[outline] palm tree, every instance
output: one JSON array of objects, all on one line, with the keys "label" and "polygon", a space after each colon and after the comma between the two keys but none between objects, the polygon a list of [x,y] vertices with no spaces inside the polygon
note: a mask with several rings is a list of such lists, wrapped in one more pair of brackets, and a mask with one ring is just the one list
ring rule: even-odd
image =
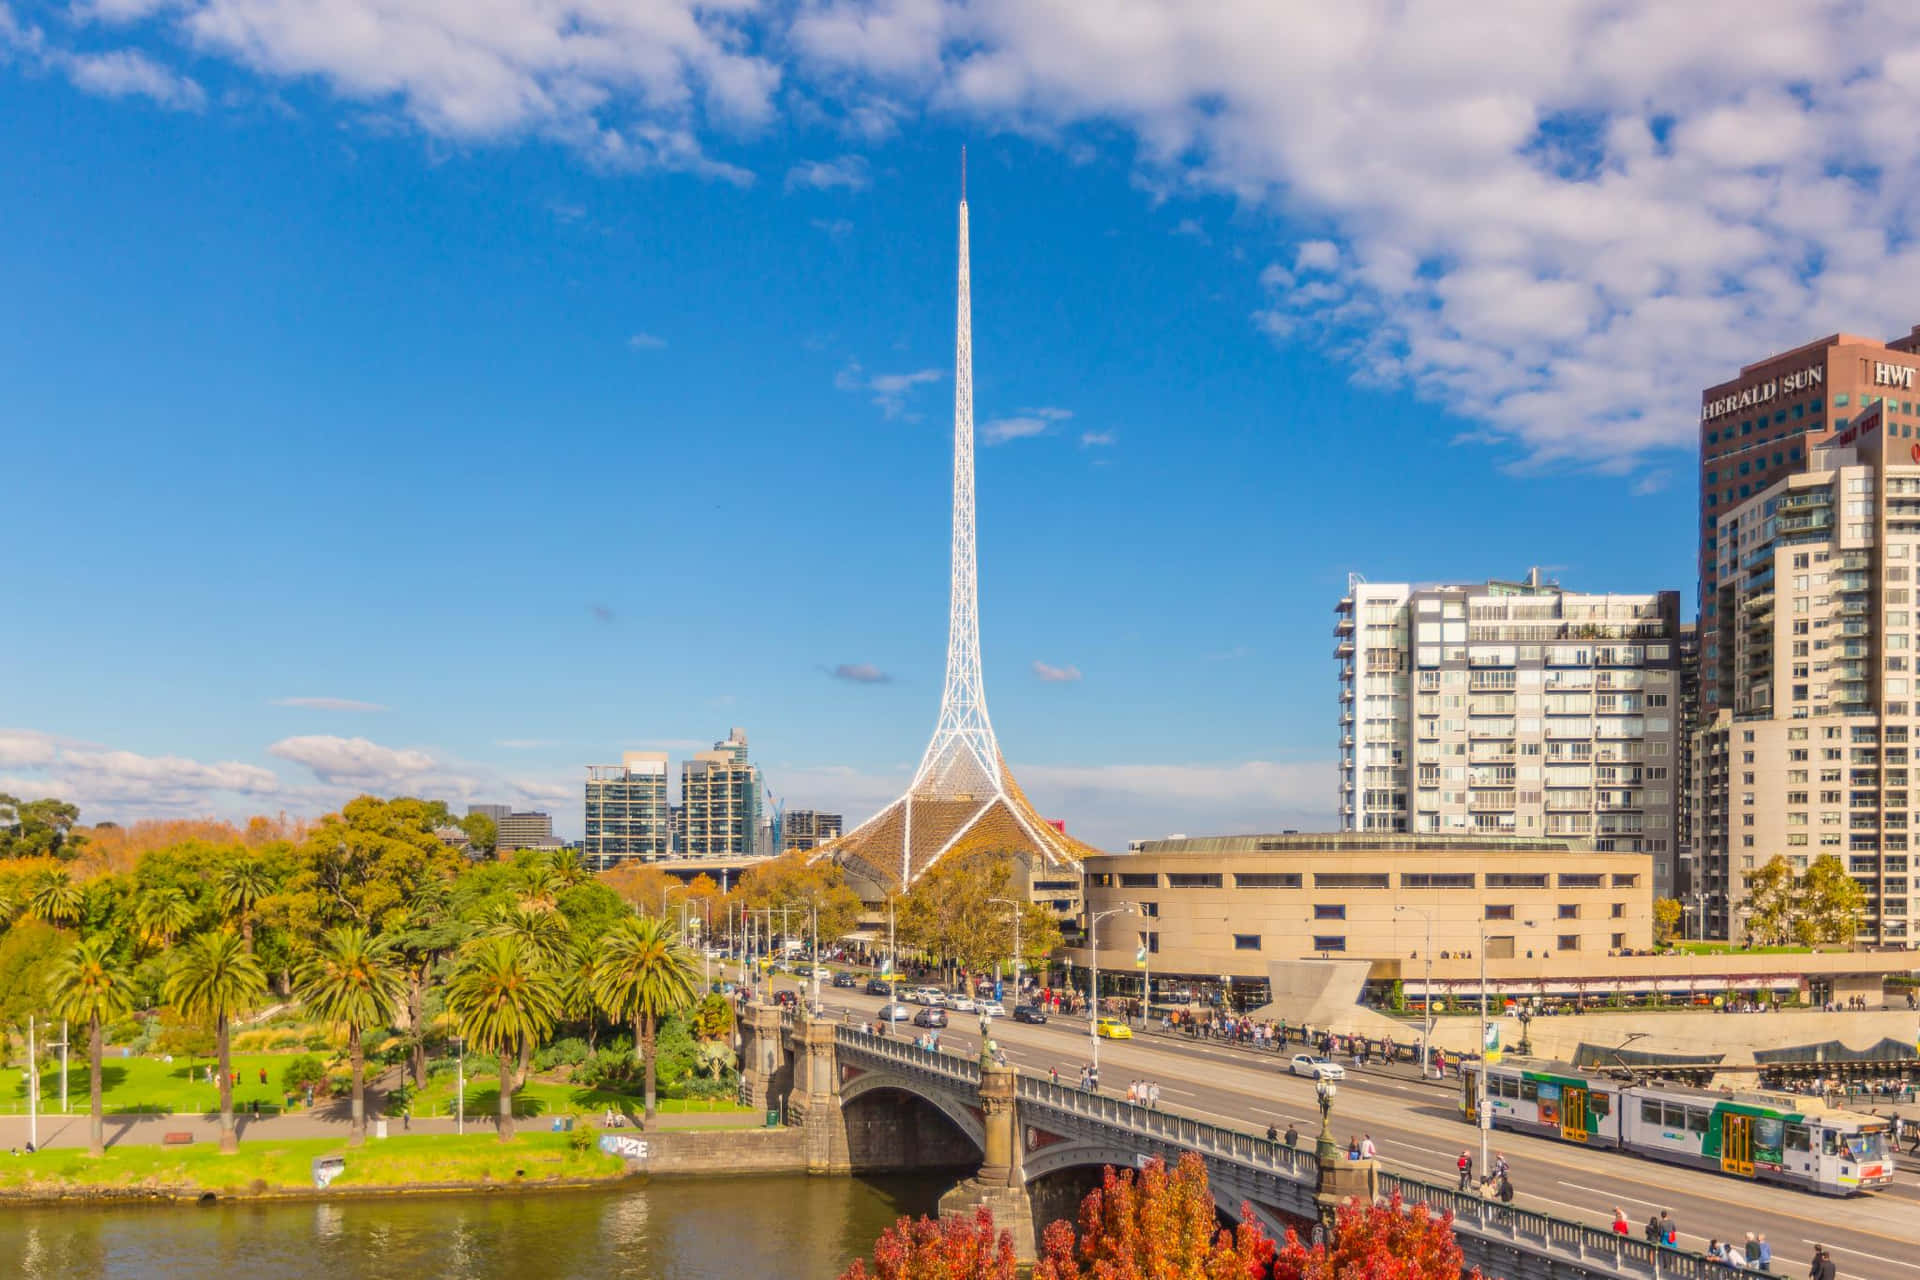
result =
[{"label": "palm tree", "polygon": [[163,886],[149,890],[140,897],[135,906],[135,922],[143,942],[149,947],[159,951],[170,947],[175,939],[192,925],[196,912],[183,890],[176,886]]},{"label": "palm tree", "polygon": [[591,878],[590,873],[583,864],[577,851],[572,849],[562,849],[551,853],[547,865],[565,888],[581,883]]},{"label": "palm tree", "polygon": [[603,939],[593,981],[596,999],[609,1016],[633,1021],[636,1051],[644,1071],[644,1115],[650,1120],[656,1113],[655,1037],[659,1020],[693,1006],[699,976],[691,952],[681,943],[677,931],[666,920],[650,916],[623,916]]},{"label": "palm tree", "polygon": [[560,912],[541,908],[530,901],[524,900],[518,903],[500,905],[496,912],[494,925],[487,931],[492,935],[513,937],[526,944],[542,966],[556,970],[563,967],[570,952],[571,941],[569,921]]},{"label": "palm tree", "polygon": [[87,1023],[89,1038],[90,1102],[90,1153],[95,1156],[104,1155],[104,1129],[102,1099],[103,1028],[106,1023],[131,1011],[134,997],[128,983],[128,975],[113,953],[112,940],[103,933],[83,938],[56,961],[47,978],[53,1011],[64,1018]]},{"label": "palm tree", "polygon": [[56,927],[76,923],[79,919],[84,903],[84,892],[66,869],[47,869],[39,874],[31,884],[24,907],[26,914]]},{"label": "palm tree", "polygon": [[220,1149],[224,1154],[238,1151],[233,1119],[230,1026],[233,1016],[251,1006],[265,991],[267,980],[258,962],[231,931],[224,930],[200,935],[184,947],[164,986],[165,998],[182,1014],[189,1017],[211,1017],[215,1022],[221,1126]]},{"label": "palm tree", "polygon": [[568,886],[568,881],[545,859],[530,865],[521,876],[520,905],[544,911],[551,911],[556,907],[558,895]]},{"label": "palm tree", "polygon": [[238,920],[244,944],[250,952],[253,948],[254,913],[260,901],[273,892],[275,887],[273,877],[260,857],[250,854],[243,854],[229,860],[220,868],[215,880],[217,899],[222,909]]},{"label": "palm tree", "polygon": [[297,994],[313,1014],[327,1022],[347,1027],[352,1076],[351,1130],[350,1145],[359,1146],[365,1142],[363,1029],[389,1021],[402,998],[402,974],[389,940],[370,938],[364,929],[354,924],[327,931],[300,971]]},{"label": "palm tree", "polygon": [[561,999],[558,981],[524,940],[513,935],[495,934],[477,938],[462,958],[447,991],[447,1002],[463,1037],[481,1051],[497,1055],[500,1074],[497,1130],[502,1143],[513,1138],[512,1093],[516,1085],[515,1060],[550,1031],[560,1011]]}]

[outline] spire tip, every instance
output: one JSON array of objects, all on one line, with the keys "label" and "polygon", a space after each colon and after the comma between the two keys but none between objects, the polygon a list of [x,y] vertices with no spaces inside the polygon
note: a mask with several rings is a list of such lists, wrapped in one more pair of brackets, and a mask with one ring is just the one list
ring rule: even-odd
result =
[{"label": "spire tip", "polygon": [[966,200],[966,148],[964,143],[961,150],[961,203],[964,204]]}]

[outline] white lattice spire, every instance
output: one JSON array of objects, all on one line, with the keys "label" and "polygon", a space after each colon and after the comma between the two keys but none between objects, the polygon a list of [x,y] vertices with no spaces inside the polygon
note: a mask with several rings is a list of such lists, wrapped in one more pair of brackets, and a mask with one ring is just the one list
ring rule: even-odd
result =
[{"label": "white lattice spire", "polygon": [[937,727],[909,789],[909,797],[933,799],[986,798],[1004,794],[999,751],[984,699],[979,636],[976,546],[968,217],[965,195],[965,159],[963,150],[959,234],[950,612],[945,685]]}]

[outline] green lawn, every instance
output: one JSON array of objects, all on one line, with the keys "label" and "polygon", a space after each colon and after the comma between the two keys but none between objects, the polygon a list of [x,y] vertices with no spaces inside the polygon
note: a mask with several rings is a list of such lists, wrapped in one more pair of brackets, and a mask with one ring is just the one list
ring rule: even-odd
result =
[{"label": "green lawn", "polygon": [[[596,1120],[608,1108],[635,1115],[643,1108],[640,1095],[536,1079],[514,1093],[514,1115],[524,1117],[572,1114]],[[413,1114],[417,1116],[442,1116],[455,1114],[456,1086],[453,1077],[438,1074],[430,1079],[427,1088],[414,1096]],[[465,1086],[465,1106],[468,1117],[495,1115],[498,1104],[497,1075],[469,1075]],[[657,1109],[664,1113],[744,1113],[752,1110],[732,1100],[677,1100],[658,1098]]]},{"label": "green lawn", "polygon": [[[208,1113],[218,1109],[218,1088],[204,1078],[212,1060],[176,1058],[169,1064],[156,1057],[108,1057],[103,1062],[103,1105],[108,1112]],[[285,1065],[299,1054],[234,1053],[233,1065],[238,1077],[234,1092],[235,1110],[245,1109],[258,1099],[264,1111],[279,1111],[283,1098],[279,1077]],[[21,1069],[0,1070],[0,1111],[12,1114],[26,1113],[27,1098]],[[84,1114],[88,1103],[89,1077],[84,1053],[70,1061],[68,1082],[69,1110]],[[57,1067],[41,1073],[41,1106],[44,1111],[58,1108],[60,1081]],[[259,1072],[264,1069],[268,1080],[262,1085]]]},{"label": "green lawn", "polygon": [[1815,949],[1807,946],[1787,945],[1761,946],[1757,947],[1731,946],[1725,943],[1706,941],[1689,941],[1672,943],[1675,950],[1696,955],[1776,955],[1813,954]]},{"label": "green lawn", "polygon": [[352,1150],[336,1139],[243,1140],[238,1155],[222,1156],[211,1142],[187,1147],[127,1146],[112,1148],[98,1160],[79,1150],[61,1148],[0,1162],[0,1189],[107,1187],[147,1187],[204,1190],[311,1188],[311,1160],[322,1155],[344,1155],[346,1167],[333,1186],[403,1186],[427,1183],[507,1183],[565,1178],[619,1176],[624,1162],[595,1150],[574,1151],[566,1134],[529,1132],[504,1145],[491,1134],[397,1136]]}]

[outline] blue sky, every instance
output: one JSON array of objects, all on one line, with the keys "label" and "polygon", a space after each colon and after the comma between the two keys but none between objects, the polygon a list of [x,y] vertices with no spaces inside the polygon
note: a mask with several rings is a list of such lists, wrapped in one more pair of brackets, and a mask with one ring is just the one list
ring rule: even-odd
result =
[{"label": "blue sky", "polygon": [[[1329,612],[1351,570],[1377,580],[1487,577],[1544,565],[1572,587],[1692,592],[1690,453],[1699,390],[1769,349],[1839,328],[1905,331],[1889,280],[1920,279],[1907,241],[1914,140],[1872,134],[1890,72],[1809,26],[1797,55],[1714,79],[1711,28],[1661,43],[1659,10],[1568,10],[1524,49],[1496,32],[1474,42],[1478,89],[1420,41],[1438,13],[1360,23],[1353,39],[1138,5],[797,4],[764,8],[500,4],[531,28],[420,0],[101,0],[71,7],[0,2],[0,377],[10,551],[0,565],[0,790],[73,795],[94,817],[323,809],[361,787],[546,805],[577,835],[580,766],[663,743],[678,757],[742,725],[786,802],[863,814],[899,785],[934,723],[944,651],[957,153],[970,147],[983,638],[988,695],[1003,747],[1041,806],[1093,840],[1331,822],[1334,691]],[[1835,179],[1835,162],[1878,140],[1874,172]]]}]

